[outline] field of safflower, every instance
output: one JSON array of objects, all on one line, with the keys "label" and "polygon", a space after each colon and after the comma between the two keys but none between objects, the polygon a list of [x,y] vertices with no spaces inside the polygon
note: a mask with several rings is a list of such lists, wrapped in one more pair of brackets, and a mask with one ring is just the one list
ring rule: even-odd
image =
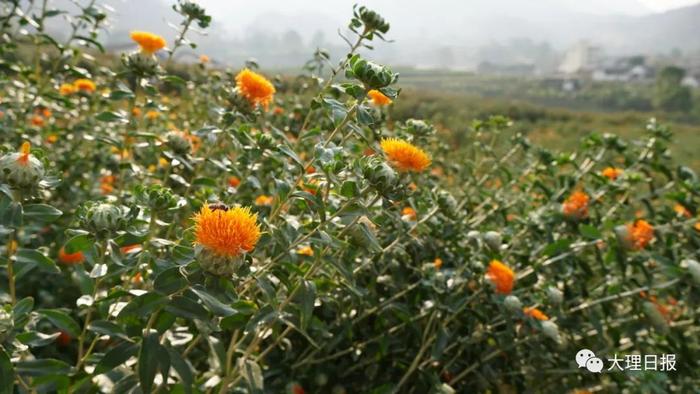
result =
[{"label": "field of safflower", "polygon": [[[390,34],[390,23],[366,7],[354,7],[347,31],[348,55],[338,60],[316,52],[310,67],[299,77],[266,75],[254,62],[230,70],[212,67],[206,53],[184,73],[171,73],[173,54],[184,47],[196,48],[188,33],[193,25],[205,30],[212,18],[199,5],[181,0],[173,7],[182,17],[179,34],[164,38],[143,30],[131,32],[134,48],[116,61],[102,60],[98,33],[107,19],[94,0],[74,15],[43,6],[29,13],[19,0],[0,4],[0,143],[0,393],[155,393],[334,393],[692,392],[700,385],[699,361],[700,239],[700,183],[694,171],[673,161],[671,130],[651,119],[642,138],[630,142],[611,134],[589,134],[574,152],[557,152],[534,145],[502,115],[475,120],[457,146],[432,124],[418,119],[392,120],[386,111],[402,99],[399,76],[388,67],[371,61],[371,43]],[[69,36],[56,39],[45,31],[46,20],[67,17]],[[606,364],[602,371],[577,363],[582,348],[594,353]],[[652,354],[656,369],[646,368]],[[610,358],[622,360],[608,369]]]}]

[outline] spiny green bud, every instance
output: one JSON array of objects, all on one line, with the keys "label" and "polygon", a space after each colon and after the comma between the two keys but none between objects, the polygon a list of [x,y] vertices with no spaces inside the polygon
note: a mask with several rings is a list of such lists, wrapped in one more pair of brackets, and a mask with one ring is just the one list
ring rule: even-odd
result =
[{"label": "spiny green bud", "polygon": [[426,137],[434,134],[435,130],[433,126],[422,120],[410,119],[406,123],[406,127],[408,132],[417,137]]},{"label": "spiny green bud", "polygon": [[560,341],[558,326],[553,322],[549,321],[544,321],[542,322],[541,323],[542,331],[544,335],[556,342]]},{"label": "spiny green bud", "polygon": [[363,175],[369,182],[373,186],[378,190],[382,192],[391,192],[396,188],[398,180],[398,173],[388,164],[385,161],[375,156],[368,158],[363,158],[361,164]]},{"label": "spiny green bud", "polygon": [[171,131],[166,134],[166,142],[167,146],[171,149],[177,154],[183,155],[191,152],[192,146],[190,141],[183,132],[179,131]]},{"label": "spiny green bud", "polygon": [[390,25],[383,17],[374,11],[369,9],[364,6],[361,6],[354,10],[354,16],[350,26],[352,28],[357,28],[364,25],[366,31],[369,33],[376,31],[382,33],[386,33],[389,31]]},{"label": "spiny green bud", "polygon": [[83,225],[88,229],[94,231],[99,234],[110,233],[124,228],[128,222],[129,218],[128,213],[125,207],[118,206],[108,203],[89,203],[83,208],[82,219]]},{"label": "spiny green bud", "polygon": [[231,276],[244,266],[245,261],[245,257],[241,255],[233,257],[214,253],[208,249],[198,246],[195,249],[196,259],[203,270],[216,275],[225,276]]},{"label": "spiny green bud", "polygon": [[681,266],[686,267],[691,276],[696,284],[700,285],[700,263],[695,260],[691,259],[686,259],[681,262]]},{"label": "spiny green bud", "polygon": [[142,77],[149,77],[157,75],[160,70],[159,64],[154,56],[146,54],[142,52],[138,52],[122,56],[122,64],[134,75]]},{"label": "spiny green bud", "polygon": [[504,304],[510,311],[514,312],[518,312],[522,311],[522,304],[518,297],[513,295],[508,295],[504,300]]},{"label": "spiny green bud", "polygon": [[495,251],[500,250],[502,243],[502,238],[500,233],[493,231],[489,231],[484,234],[483,239],[489,248]]},{"label": "spiny green bud", "polygon": [[363,59],[358,55],[354,55],[350,61],[350,67],[346,74],[347,78],[354,78],[362,82],[368,89],[380,89],[386,87],[395,82],[398,78],[398,74],[394,74],[390,68]]},{"label": "spiny green bud", "polygon": [[551,286],[547,289],[547,293],[550,303],[554,305],[558,305],[562,303],[563,299],[563,293],[557,288],[553,286]]},{"label": "spiny green bud", "polygon": [[454,217],[457,212],[457,203],[456,199],[452,195],[452,194],[444,190],[438,191],[438,203],[443,213],[450,217]]},{"label": "spiny green bud", "polygon": [[361,216],[354,225],[350,228],[349,232],[352,241],[355,245],[367,248],[372,245],[372,239],[376,237],[376,226],[369,218],[365,216]]},{"label": "spiny green bud", "polygon": [[30,146],[29,142],[24,142],[21,147],[19,152],[11,153],[6,154],[0,157],[0,180],[14,188],[19,189],[32,189],[36,188],[44,177],[45,173],[44,167],[41,161],[36,157],[30,153]]},{"label": "spiny green bud", "polygon": [[176,207],[179,201],[178,197],[173,193],[171,189],[161,185],[154,184],[149,186],[137,185],[135,194],[139,201],[150,208],[155,211],[164,211]]},{"label": "spiny green bud", "polygon": [[456,390],[446,383],[441,384],[435,388],[435,393],[438,394],[455,394]]}]

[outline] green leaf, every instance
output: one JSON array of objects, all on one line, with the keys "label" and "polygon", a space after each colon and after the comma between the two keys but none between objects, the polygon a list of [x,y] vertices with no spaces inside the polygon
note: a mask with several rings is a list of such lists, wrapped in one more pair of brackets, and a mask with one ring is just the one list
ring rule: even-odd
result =
[{"label": "green leaf", "polygon": [[568,251],[571,243],[571,241],[567,239],[560,239],[550,244],[545,247],[542,253],[547,256],[551,257],[559,254],[563,252]]},{"label": "green leaf", "polygon": [[300,300],[300,309],[301,313],[300,320],[300,326],[304,331],[307,327],[311,320],[312,315],[316,298],[316,288],[314,283],[307,280],[303,280],[301,284],[299,296]]},{"label": "green leaf", "polygon": [[170,363],[177,373],[178,376],[180,377],[185,394],[191,394],[193,391],[194,378],[190,367],[188,363],[183,359],[181,355],[172,348],[168,347],[167,351],[170,358]]},{"label": "green leaf", "polygon": [[80,335],[81,329],[78,323],[70,316],[64,312],[60,310],[56,309],[40,309],[36,311],[48,320],[58,328],[66,332],[73,337],[77,337]]},{"label": "green leaf", "polygon": [[174,314],[174,315],[188,319],[192,319],[207,320],[209,317],[208,311],[201,305],[195,301],[189,298],[179,296],[181,297],[174,297],[171,301],[164,309],[169,312]]},{"label": "green leaf", "polygon": [[54,342],[57,337],[61,335],[60,331],[52,334],[45,334],[40,332],[32,331],[27,331],[29,332],[24,332],[17,335],[16,338],[18,340],[22,343],[31,347],[42,347]]},{"label": "green leaf", "polygon": [[127,361],[131,357],[136,355],[139,349],[138,344],[127,342],[123,342],[108,351],[97,364],[94,371],[94,375],[98,375],[112,370]]},{"label": "green leaf", "polygon": [[254,361],[249,359],[238,358],[237,362],[238,366],[238,370],[242,372],[241,373],[251,393],[263,393],[263,379],[262,370],[258,364]]},{"label": "green leaf", "polygon": [[599,239],[603,238],[601,233],[598,229],[593,226],[589,225],[580,225],[579,228],[581,235],[587,238],[592,239]]},{"label": "green leaf", "polygon": [[126,117],[123,113],[116,113],[114,112],[106,111],[99,114],[94,118],[98,120],[98,121],[107,122],[111,122],[128,123],[128,119]]},{"label": "green leaf", "polygon": [[229,316],[235,314],[236,310],[220,301],[215,297],[206,291],[203,286],[197,285],[190,289],[204,304],[207,308],[215,314],[221,316]]},{"label": "green leaf", "polygon": [[12,363],[8,354],[7,354],[2,346],[0,346],[0,394],[12,394],[14,390],[15,372]]},{"label": "green leaf", "polygon": [[22,264],[31,264],[36,266],[43,271],[53,273],[60,273],[60,269],[56,265],[54,261],[36,250],[32,249],[20,249],[17,253],[16,258],[16,262]]},{"label": "green leaf", "polygon": [[166,270],[157,275],[154,281],[154,289],[159,292],[167,295],[172,294],[183,288],[187,285],[187,281],[181,273],[180,267],[174,267]]},{"label": "green leaf", "polygon": [[164,296],[156,293],[145,293],[131,300],[121,311],[117,317],[120,319],[131,317],[141,318],[147,316],[159,306],[166,303],[168,299]]},{"label": "green leaf", "polygon": [[49,205],[43,204],[31,204],[24,206],[24,214],[23,212],[25,218],[32,219],[47,223],[54,221],[64,214],[59,210]]},{"label": "green leaf", "polygon": [[156,333],[152,333],[144,337],[142,341],[138,357],[138,375],[141,389],[143,393],[150,393],[152,388],[153,382],[159,366],[158,355],[160,346],[159,341],[159,337]]},{"label": "green leaf", "polygon": [[88,234],[81,234],[73,237],[64,245],[64,249],[65,253],[70,254],[76,253],[76,252],[88,250],[94,243],[94,239]]},{"label": "green leaf", "polygon": [[87,329],[99,334],[106,335],[113,337],[118,337],[126,340],[130,340],[122,328],[116,324],[105,320],[97,320],[90,323]]},{"label": "green leaf", "polygon": [[278,148],[279,151],[289,157],[297,164],[301,167],[302,167],[303,169],[304,165],[302,161],[295,152],[290,149],[287,145],[279,145]]},{"label": "green leaf", "polygon": [[67,374],[71,371],[71,367],[63,361],[55,359],[37,359],[35,360],[21,361],[16,364],[16,370],[19,374],[39,377],[49,375],[63,375]]}]

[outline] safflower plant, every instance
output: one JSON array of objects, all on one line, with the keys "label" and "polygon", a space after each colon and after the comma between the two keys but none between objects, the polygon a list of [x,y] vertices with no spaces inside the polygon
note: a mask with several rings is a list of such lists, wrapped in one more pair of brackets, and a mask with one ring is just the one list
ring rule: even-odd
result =
[{"label": "safflower plant", "polygon": [[[355,6],[348,30],[348,54],[336,63],[319,51],[301,77],[271,76],[252,62],[225,70],[209,65],[209,53],[197,65],[175,65],[172,54],[186,46],[196,48],[186,35],[193,24],[205,29],[212,20],[199,5],[182,0],[173,7],[183,18],[177,36],[162,37],[144,30],[131,32],[133,51],[118,58],[103,53],[98,33],[107,16],[94,1],[71,17],[70,37],[54,40],[43,27],[63,11],[44,7],[33,13],[22,12],[20,1],[2,3],[0,129],[0,393],[48,392],[389,393],[517,392],[636,391],[689,391],[698,386],[698,306],[700,282],[698,207],[700,184],[693,170],[673,163],[668,152],[671,131],[651,119],[642,140],[626,142],[611,134],[589,134],[576,152],[553,152],[533,145],[501,115],[465,124],[462,146],[454,146],[427,121],[386,116],[401,99],[399,74],[371,60],[371,42],[390,34],[390,23],[369,8]],[[582,373],[573,358],[583,348],[602,353],[676,354],[676,371],[669,373]]]}]

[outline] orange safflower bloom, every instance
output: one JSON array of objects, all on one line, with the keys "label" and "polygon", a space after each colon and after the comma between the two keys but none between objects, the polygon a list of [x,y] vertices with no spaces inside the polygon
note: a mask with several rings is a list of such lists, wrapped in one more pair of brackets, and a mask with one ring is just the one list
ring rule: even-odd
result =
[{"label": "orange safflower bloom", "polygon": [[415,210],[411,207],[404,207],[402,210],[402,217],[405,217],[410,220],[414,220],[417,218],[417,214]]},{"label": "orange safflower bloom", "polygon": [[280,115],[284,113],[284,109],[281,107],[275,107],[273,111],[273,114],[278,115]]},{"label": "orange safflower bloom", "polygon": [[255,205],[260,206],[270,206],[273,204],[274,198],[270,196],[264,195],[259,195],[255,200]]},{"label": "orange safflower bloom", "polygon": [[436,270],[438,270],[442,267],[443,263],[443,261],[442,259],[438,257],[439,258],[435,258],[434,262],[433,260],[433,265]]},{"label": "orange safflower bloom", "polygon": [[307,256],[313,256],[314,254],[314,253],[313,249],[309,246],[306,246],[302,247],[297,250],[297,254]]},{"label": "orange safflower bloom", "polygon": [[39,115],[34,115],[31,119],[31,124],[38,127],[43,127],[45,124],[45,120]]},{"label": "orange safflower bloom", "polygon": [[142,280],[142,276],[141,272],[137,272],[132,278],[132,283],[137,284],[141,284]]},{"label": "orange safflower bloom", "polygon": [[74,83],[74,87],[78,90],[82,92],[88,93],[92,93],[96,90],[96,86],[94,82],[88,79],[77,79]]},{"label": "orange safflower bloom", "polygon": [[52,144],[58,141],[58,135],[54,134],[50,134],[49,136],[48,134],[46,141],[51,144]]},{"label": "orange safflower bloom", "polygon": [[424,170],[431,164],[431,160],[425,152],[419,148],[406,141],[395,138],[390,138],[388,139],[383,139],[380,144],[381,148],[395,167],[401,171],[410,171],[419,172]]},{"label": "orange safflower bloom", "polygon": [[142,248],[141,244],[133,244],[129,245],[121,246],[120,250],[122,254],[124,254],[137,253],[142,250]]},{"label": "orange safflower bloom", "polygon": [[150,120],[153,120],[157,119],[160,115],[158,111],[153,110],[149,110],[146,114],[146,118]]},{"label": "orange safflower bloom", "polygon": [[237,87],[241,95],[246,98],[251,105],[255,106],[260,105],[264,108],[267,109],[272,100],[276,90],[272,83],[263,76],[246,68],[236,75],[235,79]]},{"label": "orange safflower bloom", "polygon": [[613,167],[608,167],[604,169],[603,169],[601,173],[601,175],[611,180],[616,180],[619,176],[623,174],[624,171],[622,169]]},{"label": "orange safflower bloom", "polygon": [[543,321],[549,320],[549,317],[541,311],[538,309],[533,307],[531,308],[524,308],[523,310],[524,314],[538,320]]},{"label": "orange safflower bloom", "polygon": [[676,203],[673,208],[676,213],[681,216],[688,218],[692,217],[692,215],[690,211],[685,207],[682,204]]},{"label": "orange safflower bloom", "polygon": [[580,191],[576,191],[568,197],[562,205],[562,212],[567,216],[581,219],[588,216],[588,210],[589,196],[585,193]]},{"label": "orange safflower bloom", "polygon": [[250,208],[236,207],[228,209],[212,209],[206,205],[194,216],[195,226],[195,244],[199,245],[220,256],[231,257],[236,257],[243,253],[252,251],[257,243],[261,235],[261,231],[257,221],[257,215],[250,212]]},{"label": "orange safflower bloom", "polygon": [[630,242],[634,249],[642,249],[646,247],[654,238],[654,231],[653,226],[646,221],[641,219],[639,219],[632,223],[627,225],[627,240]]},{"label": "orange safflower bloom", "polygon": [[228,178],[228,184],[232,187],[237,188],[240,184],[241,182],[239,178],[235,176],[232,176]]},{"label": "orange safflower bloom", "polygon": [[28,165],[29,161],[30,154],[31,148],[31,144],[27,141],[26,141],[21,145],[20,150],[21,155],[16,159],[16,162],[24,166]]},{"label": "orange safflower bloom", "polygon": [[133,117],[140,117],[142,113],[142,110],[140,108],[136,107],[134,107],[131,112]]},{"label": "orange safflower bloom", "polygon": [[201,54],[199,57],[199,59],[200,63],[205,64],[210,62],[210,60],[209,56],[205,55],[206,54]]},{"label": "orange safflower bloom", "polygon": [[59,94],[65,96],[70,95],[76,92],[77,90],[76,86],[72,84],[64,83],[59,88]]},{"label": "orange safflower bloom", "polygon": [[51,110],[47,108],[44,108],[40,111],[39,112],[46,118],[48,118],[52,116],[52,112]]},{"label": "orange safflower bloom", "polygon": [[374,105],[379,106],[386,106],[392,104],[393,101],[388,97],[378,90],[372,89],[367,94],[371,100]]},{"label": "orange safflower bloom", "polygon": [[514,286],[515,276],[514,272],[509,267],[497,260],[492,260],[489,265],[486,276],[495,286],[498,293],[503,294],[510,294]]},{"label": "orange safflower bloom", "polygon": [[130,34],[131,39],[137,43],[143,53],[150,55],[165,47],[166,43],[165,39],[161,36],[149,32],[141,31],[132,31]]},{"label": "orange safflower bloom", "polygon": [[84,254],[80,251],[75,252],[70,254],[66,253],[63,247],[59,251],[58,258],[60,262],[69,265],[82,263],[85,258]]},{"label": "orange safflower bloom", "polygon": [[695,230],[700,231],[700,222],[696,222],[694,226]]}]

